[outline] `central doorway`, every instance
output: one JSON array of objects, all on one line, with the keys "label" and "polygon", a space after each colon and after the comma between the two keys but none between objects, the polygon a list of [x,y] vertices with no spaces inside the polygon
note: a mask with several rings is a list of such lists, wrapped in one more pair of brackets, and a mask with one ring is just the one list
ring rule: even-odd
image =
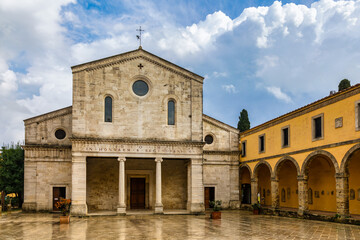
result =
[{"label": "central doorway", "polygon": [[130,208],[133,209],[145,209],[145,178],[131,178],[130,181]]}]

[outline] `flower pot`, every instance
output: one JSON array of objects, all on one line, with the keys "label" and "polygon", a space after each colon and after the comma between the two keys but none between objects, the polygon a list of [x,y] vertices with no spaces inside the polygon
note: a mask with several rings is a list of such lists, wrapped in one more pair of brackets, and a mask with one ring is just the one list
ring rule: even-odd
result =
[{"label": "flower pot", "polygon": [[253,209],[253,214],[255,215],[259,215],[259,209]]},{"label": "flower pot", "polygon": [[219,211],[215,211],[211,213],[211,219],[221,219],[221,212]]},{"label": "flower pot", "polygon": [[70,220],[70,216],[60,216],[60,224],[69,224]]}]

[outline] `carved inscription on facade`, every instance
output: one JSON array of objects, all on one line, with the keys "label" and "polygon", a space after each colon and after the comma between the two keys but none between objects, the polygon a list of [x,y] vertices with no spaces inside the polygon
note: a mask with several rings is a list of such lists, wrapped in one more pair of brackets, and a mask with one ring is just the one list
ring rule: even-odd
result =
[{"label": "carved inscription on facade", "polygon": [[197,154],[201,153],[201,148],[192,146],[170,145],[156,145],[134,144],[120,144],[98,143],[94,144],[88,143],[83,144],[76,144],[76,149],[79,149],[80,151],[93,152],[119,152],[130,153],[128,152],[135,153],[160,153],[181,154]]}]

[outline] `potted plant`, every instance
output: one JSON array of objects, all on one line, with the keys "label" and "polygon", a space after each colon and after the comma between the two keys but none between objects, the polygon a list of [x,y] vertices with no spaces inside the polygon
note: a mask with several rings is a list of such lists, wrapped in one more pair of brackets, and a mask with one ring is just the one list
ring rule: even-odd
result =
[{"label": "potted plant", "polygon": [[258,203],[256,203],[252,205],[253,210],[253,214],[256,215],[258,215],[259,214],[261,209],[261,205]]},{"label": "potted plant", "polygon": [[55,204],[56,208],[60,209],[62,216],[60,216],[60,224],[67,223],[71,222],[70,221],[70,212],[71,200],[69,199],[60,198],[60,201]]},{"label": "potted plant", "polygon": [[221,207],[222,201],[220,200],[216,200],[218,201],[211,201],[210,204],[211,205],[213,206],[213,212],[211,212],[211,219],[221,219],[221,211],[219,211],[223,208]]}]

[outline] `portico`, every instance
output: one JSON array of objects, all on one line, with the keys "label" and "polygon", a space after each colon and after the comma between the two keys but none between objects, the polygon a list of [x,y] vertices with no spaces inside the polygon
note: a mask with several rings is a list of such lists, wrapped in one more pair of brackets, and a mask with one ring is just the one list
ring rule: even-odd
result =
[{"label": "portico", "polygon": [[[86,215],[90,212],[101,210],[115,211],[120,215],[126,215],[127,211],[135,209],[146,209],[151,210],[156,214],[162,214],[166,210],[186,210],[191,213],[200,213],[204,211],[203,200],[202,157],[201,159],[202,143],[156,143],[134,142],[126,143],[118,141],[103,142],[99,140],[72,139],[73,149],[73,177],[72,181],[74,189],[72,211],[72,215]],[[113,174],[119,174],[116,178],[117,186],[114,185]],[[116,197],[112,192],[117,191]],[[96,172],[90,171],[97,168]]]}]

